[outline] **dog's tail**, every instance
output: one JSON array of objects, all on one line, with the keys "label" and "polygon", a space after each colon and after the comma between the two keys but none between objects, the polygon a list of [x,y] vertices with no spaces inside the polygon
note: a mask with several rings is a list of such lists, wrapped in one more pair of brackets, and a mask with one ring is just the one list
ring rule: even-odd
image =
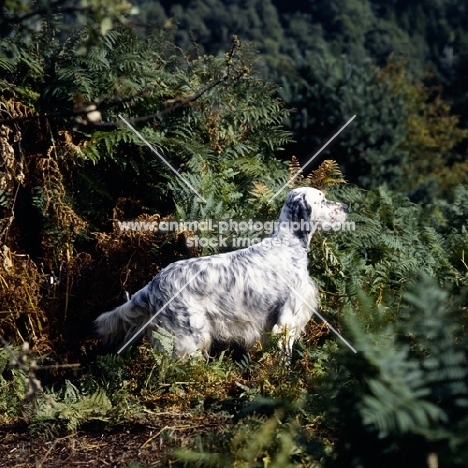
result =
[{"label": "dog's tail", "polygon": [[140,290],[127,302],[111,311],[101,314],[95,321],[95,329],[98,335],[102,337],[103,345],[111,347],[121,347],[125,345],[129,346],[133,344],[143,337],[146,332],[145,325],[150,319],[150,314],[148,304],[139,300]]}]

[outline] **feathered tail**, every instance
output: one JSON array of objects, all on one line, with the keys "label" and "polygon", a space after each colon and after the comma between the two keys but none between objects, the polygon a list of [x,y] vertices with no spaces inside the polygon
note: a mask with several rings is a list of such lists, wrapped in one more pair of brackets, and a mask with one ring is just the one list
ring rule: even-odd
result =
[{"label": "feathered tail", "polygon": [[125,345],[129,346],[142,338],[146,332],[145,327],[140,333],[136,333],[150,320],[149,308],[143,304],[136,304],[135,297],[138,293],[133,298],[122,305],[109,312],[101,314],[94,322],[96,331],[102,338],[104,345],[113,347],[117,346],[121,347]]}]

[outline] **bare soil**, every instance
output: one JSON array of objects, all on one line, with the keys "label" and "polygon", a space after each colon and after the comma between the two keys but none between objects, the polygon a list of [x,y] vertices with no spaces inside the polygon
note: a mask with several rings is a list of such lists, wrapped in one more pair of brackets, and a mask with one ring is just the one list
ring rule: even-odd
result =
[{"label": "bare soil", "polygon": [[225,417],[215,416],[195,416],[189,413],[167,413],[154,414],[147,424],[128,426],[117,432],[106,433],[86,432],[81,431],[50,439],[30,434],[25,427],[0,427],[0,466],[4,468],[43,468],[76,467],[122,468],[135,467],[182,467],[173,453],[175,447],[187,446],[187,442],[198,434],[223,432],[229,422]]}]

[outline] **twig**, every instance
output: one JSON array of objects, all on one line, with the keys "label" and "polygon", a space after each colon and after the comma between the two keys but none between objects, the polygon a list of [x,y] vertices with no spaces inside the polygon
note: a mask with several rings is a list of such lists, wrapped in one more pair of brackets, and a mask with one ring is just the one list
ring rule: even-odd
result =
[{"label": "twig", "polygon": [[140,450],[147,446],[150,442],[159,436],[160,436],[163,431],[167,430],[178,431],[182,431],[188,429],[198,428],[207,426],[204,424],[200,424],[202,425],[195,425],[197,426],[191,425],[177,427],[167,426],[164,427],[155,434],[148,439],[140,446]]},{"label": "twig", "polygon": [[5,119],[0,119],[0,125],[5,124],[17,122],[21,122],[31,120],[42,119],[46,119],[58,117],[69,117],[74,116],[85,115],[96,111],[96,108],[91,110],[84,110],[62,111],[58,111],[49,113],[45,113],[41,114],[37,113],[29,116],[13,117]]},{"label": "twig", "polygon": [[49,449],[44,456],[41,461],[40,460],[36,468],[42,468],[42,467],[44,464],[50,453],[55,447],[57,445],[58,439],[54,441]]},{"label": "twig", "polygon": [[37,368],[40,370],[46,370],[64,368],[76,368],[81,366],[81,364],[79,363],[75,363],[73,364],[56,364],[48,365],[44,366],[42,365]]},{"label": "twig", "polygon": [[11,24],[19,24],[28,19],[38,15],[49,14],[54,13],[53,9],[57,7],[57,11],[55,13],[71,13],[81,11],[88,11],[92,13],[94,11],[92,7],[86,7],[68,6],[61,9],[60,8],[61,5],[67,1],[65,0],[57,0],[54,2],[52,2],[48,5],[42,8],[32,11],[21,16],[12,16],[6,15],[3,10],[0,14],[0,17],[4,20]]},{"label": "twig", "polygon": [[[229,74],[225,74],[223,77],[208,85],[187,99],[177,101],[175,104],[154,114],[151,114],[144,116],[127,120],[131,123],[141,122],[153,119],[159,118],[191,103],[198,99],[210,90],[225,81],[229,78]],[[0,119],[0,125],[5,124],[21,122],[39,119],[43,120],[46,119],[60,117],[70,117],[89,114],[96,111],[96,109],[91,110],[69,111],[61,111],[39,114],[28,116],[15,117],[4,119]],[[96,127],[105,129],[108,128],[116,128],[120,126],[122,122],[116,121],[112,122],[90,122],[88,126]],[[240,79],[245,73],[241,72],[232,78],[235,80]]]},{"label": "twig", "polygon": [[[179,100],[171,106],[156,113],[130,119],[126,119],[131,123],[136,123],[158,118],[170,113],[195,101],[205,94],[205,93],[226,81],[231,77],[234,82],[246,75],[246,67],[244,67],[234,75],[231,75],[232,61],[235,53],[241,46],[239,39],[234,35],[233,45],[230,50],[226,55],[226,65],[227,71],[222,77],[206,86],[188,98]],[[50,113],[38,114],[31,116],[26,116],[4,119],[0,119],[0,125],[10,123],[38,119],[45,119],[57,117],[66,117],[84,115],[96,111],[96,109],[91,110],[59,111]],[[87,126],[105,129],[118,128],[121,124],[120,120],[115,122],[89,122]]]}]

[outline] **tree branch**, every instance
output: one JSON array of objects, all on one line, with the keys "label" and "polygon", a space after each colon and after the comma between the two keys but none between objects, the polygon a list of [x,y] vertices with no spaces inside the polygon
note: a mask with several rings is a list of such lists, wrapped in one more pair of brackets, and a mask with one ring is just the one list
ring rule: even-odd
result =
[{"label": "tree branch", "polygon": [[11,16],[7,15],[4,11],[0,11],[1,18],[5,20],[11,24],[19,24],[28,19],[38,15],[42,15],[54,13],[53,9],[57,9],[56,13],[71,13],[79,11],[92,11],[92,7],[85,7],[69,6],[59,9],[61,5],[65,3],[68,0],[56,0],[55,2],[51,2],[50,4],[39,9],[25,14],[21,16]]},{"label": "tree branch", "polygon": [[[159,118],[176,110],[190,104],[198,99],[210,90],[224,82],[230,77],[230,70],[220,78],[206,86],[188,98],[183,100],[179,100],[173,105],[154,114],[128,119],[129,123],[136,123]],[[0,119],[0,125],[5,124],[15,123],[39,119],[46,119],[60,117],[70,117],[88,114],[100,109],[100,108],[89,110],[66,111],[60,111],[48,113],[37,114],[29,116],[15,117],[4,119]],[[121,124],[120,120],[115,122],[93,122],[89,124],[89,126],[101,128],[118,128]],[[233,81],[236,81],[246,74],[243,70],[232,77]]]},{"label": "tree branch", "polygon": [[[173,105],[154,114],[128,119],[129,123],[136,123],[159,118],[176,110],[190,104],[198,99],[210,90],[221,84],[230,78],[235,82],[247,74],[248,69],[245,65],[232,76],[232,70],[233,58],[235,54],[241,47],[241,43],[237,36],[234,36],[231,48],[226,55],[226,72],[222,77],[207,85],[188,98],[179,100]],[[57,117],[69,117],[88,114],[100,110],[97,107],[92,109],[83,109],[71,111],[59,111],[50,113],[38,114],[31,116],[27,116],[4,119],[0,119],[0,125],[38,119],[45,119]],[[95,127],[103,129],[117,128],[121,125],[121,121],[115,122],[88,122],[88,127]],[[114,101],[114,103],[121,103],[129,100],[129,98],[124,101]]]}]

